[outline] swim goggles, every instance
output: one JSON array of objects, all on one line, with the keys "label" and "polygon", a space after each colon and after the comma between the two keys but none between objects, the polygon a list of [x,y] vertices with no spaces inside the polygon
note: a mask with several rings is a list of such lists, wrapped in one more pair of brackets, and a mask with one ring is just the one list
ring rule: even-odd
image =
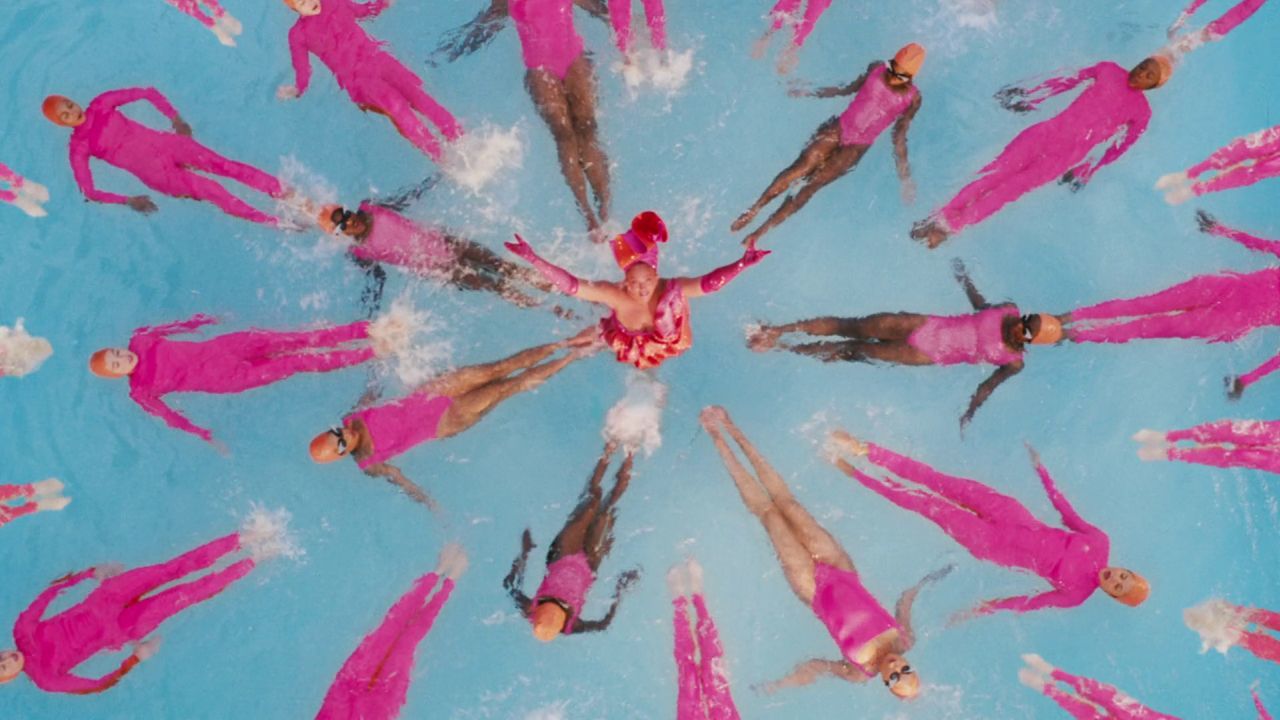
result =
[{"label": "swim goggles", "polygon": [[1033,340],[1035,333],[1031,327],[1032,322],[1035,317],[1034,315],[1026,315],[1021,317],[1023,341],[1029,341]]},{"label": "swim goggles", "polygon": [[345,232],[348,221],[354,216],[353,212],[341,208],[337,208],[330,214],[330,219],[337,229]]},{"label": "swim goggles", "polygon": [[887,63],[886,72],[890,75],[905,83],[911,83],[913,79],[913,76],[909,74],[903,73],[897,70],[896,63],[892,59]]},{"label": "swim goggles", "polygon": [[896,671],[891,673],[888,678],[883,681],[886,687],[892,688],[906,675],[914,674],[914,672],[909,665],[904,665],[900,671]]},{"label": "swim goggles", "polygon": [[344,434],[339,427],[331,427],[328,431],[328,433],[334,436],[337,442],[337,451],[339,455],[345,455],[348,450],[348,444]]}]

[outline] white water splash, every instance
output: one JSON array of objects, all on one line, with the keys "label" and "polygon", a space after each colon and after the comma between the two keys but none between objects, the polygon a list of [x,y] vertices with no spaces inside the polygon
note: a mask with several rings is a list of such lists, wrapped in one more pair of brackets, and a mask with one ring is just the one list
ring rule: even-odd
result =
[{"label": "white water splash", "polygon": [[25,329],[22,318],[18,318],[12,328],[0,326],[0,374],[13,377],[21,377],[35,371],[52,353],[52,346],[46,339],[29,335]]},{"label": "white water splash", "polygon": [[460,138],[448,146],[440,168],[453,183],[473,193],[478,193],[496,177],[508,170],[522,167],[525,143],[523,128],[518,124],[507,130],[484,122],[478,127],[468,131]]},{"label": "white water splash", "polygon": [[564,700],[534,710],[524,716],[524,720],[565,720],[567,716],[566,712],[570,702],[569,700]]},{"label": "white water splash", "polygon": [[1205,653],[1211,648],[1225,655],[1228,650],[1239,642],[1247,622],[1238,609],[1222,600],[1214,598],[1194,607],[1184,610],[1183,619],[1187,627],[1198,633],[1202,643],[1200,653]]},{"label": "white water splash", "polygon": [[647,87],[664,94],[670,98],[683,89],[687,83],[689,74],[693,67],[693,49],[680,52],[672,50],[659,50],[649,47],[645,47],[632,51],[629,63],[619,60],[612,65],[612,70],[623,77],[632,101],[635,100]]},{"label": "white water splash", "polygon": [[282,508],[270,510],[255,504],[244,520],[239,533],[241,544],[254,560],[259,562],[281,556],[293,560],[301,558],[306,552],[296,543],[295,539],[288,531],[288,524],[291,518],[290,512]]},{"label": "white water splash", "polygon": [[646,455],[652,455],[661,445],[661,418],[667,395],[667,387],[649,375],[639,372],[628,375],[626,395],[607,412],[603,435],[606,439],[617,443],[628,452],[644,451]]},{"label": "white water splash", "polygon": [[317,227],[317,216],[322,206],[336,202],[338,192],[335,186],[325,177],[310,169],[294,156],[286,156],[281,158],[278,177],[283,185],[293,192],[289,197],[276,200],[276,214],[286,229],[295,229],[299,230]]},{"label": "white water splash", "polygon": [[435,338],[445,325],[429,312],[415,309],[405,296],[393,301],[390,309],[371,324],[370,337],[375,343],[388,349],[391,354],[390,361],[399,380],[410,388],[420,385],[449,367],[453,349],[450,341]]}]

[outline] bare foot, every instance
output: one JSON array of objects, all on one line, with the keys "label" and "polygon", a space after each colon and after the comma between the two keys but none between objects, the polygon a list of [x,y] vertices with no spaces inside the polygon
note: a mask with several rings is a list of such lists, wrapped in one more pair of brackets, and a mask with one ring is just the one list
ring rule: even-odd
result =
[{"label": "bare foot", "polygon": [[702,425],[709,431],[714,429],[714,425],[724,423],[728,421],[728,412],[721,406],[707,406],[701,412],[699,418]]},{"label": "bare foot", "polygon": [[855,456],[861,457],[867,455],[869,451],[867,444],[856,438],[846,431],[840,429],[832,431],[829,436],[831,443]]},{"label": "bare foot", "polygon": [[753,45],[750,56],[754,59],[759,59],[763,57],[767,51],[774,31],[770,30],[761,35]]},{"label": "bare foot", "polygon": [[798,49],[792,45],[790,45],[780,53],[776,69],[779,75],[785,75],[789,74],[794,70],[798,63]]},{"label": "bare foot", "polygon": [[63,497],[51,497],[40,499],[35,503],[38,511],[58,511],[62,510],[71,502],[71,498]]},{"label": "bare foot", "polygon": [[766,352],[774,349],[782,333],[779,329],[761,325],[748,335],[747,344],[750,349],[756,352]]},{"label": "bare foot", "polygon": [[750,224],[758,212],[758,209],[753,207],[743,213],[732,223],[730,228],[732,232],[738,232]]},{"label": "bare foot", "polygon": [[688,588],[687,575],[685,571],[685,564],[679,563],[670,568],[666,577],[668,587],[670,592],[673,597],[680,597],[688,594]]},{"label": "bare foot", "polygon": [[35,495],[55,495],[61,492],[64,488],[63,483],[56,478],[48,478],[31,484]]},{"label": "bare foot", "polygon": [[465,550],[461,544],[452,542],[442,547],[437,565],[437,572],[451,579],[456,580],[466,571],[469,561]]},{"label": "bare foot", "polygon": [[560,347],[567,348],[585,347],[594,344],[599,336],[599,328],[595,325],[590,325],[585,328],[574,335],[559,342]]}]

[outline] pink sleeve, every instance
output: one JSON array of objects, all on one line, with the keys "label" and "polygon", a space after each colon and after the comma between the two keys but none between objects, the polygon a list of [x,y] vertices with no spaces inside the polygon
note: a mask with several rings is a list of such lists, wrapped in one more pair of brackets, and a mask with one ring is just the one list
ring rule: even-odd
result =
[{"label": "pink sleeve", "polygon": [[311,69],[309,53],[300,19],[290,30],[288,40],[292,64],[295,74],[295,85],[299,98],[307,91],[311,77]]},{"label": "pink sleeve", "polygon": [[141,661],[135,655],[129,654],[117,669],[97,679],[87,679],[68,673],[50,678],[41,678],[40,688],[47,691],[82,695],[102,692],[112,687]]},{"label": "pink sleeve", "polygon": [[53,583],[43,591],[37,597],[18,617],[15,623],[14,635],[25,634],[39,624],[46,609],[62,591],[92,577],[95,573],[94,569],[90,568],[74,574]]},{"label": "pink sleeve", "polygon": [[1268,240],[1254,236],[1244,232],[1215,223],[1208,229],[1207,233],[1232,240],[1251,250],[1268,253],[1280,257],[1280,241]]},{"label": "pink sleeve", "polygon": [[1109,146],[1103,156],[1092,169],[1091,174],[1104,166],[1109,164],[1122,157],[1135,142],[1146,132],[1150,119],[1150,111],[1147,109],[1130,120],[1123,128],[1123,138]]},{"label": "pink sleeve", "polygon": [[86,141],[82,138],[72,137],[70,148],[70,162],[74,178],[81,191],[88,200],[102,203],[123,204],[127,202],[129,198],[123,195],[99,190],[95,186],[90,163],[90,152]]},{"label": "pink sleeve", "polygon": [[1238,380],[1243,389],[1255,383],[1273,372],[1280,367],[1280,353],[1278,353],[1256,368],[1240,376]]},{"label": "pink sleeve", "polygon": [[[1096,77],[1099,64],[1080,70],[1076,75],[1069,77],[1063,76],[1051,78],[1026,91],[1027,97],[1025,101],[1030,107],[1035,107],[1052,97],[1069,91],[1088,79],[1092,79]],[[1041,93],[1042,97],[1030,97]]]},{"label": "pink sleeve", "polygon": [[219,321],[214,317],[202,314],[197,314],[188,319],[156,326],[145,326],[135,331],[134,336],[149,335],[160,337],[176,334],[189,333],[207,325],[215,324]]},{"label": "pink sleeve", "polygon": [[369,2],[361,3],[352,3],[354,16],[358,19],[362,19],[375,17],[387,8],[389,4],[389,0],[370,0]]},{"label": "pink sleeve", "polygon": [[1072,594],[1059,590],[1053,590],[1033,596],[1020,596],[985,602],[974,611],[979,615],[984,615],[1004,610],[1022,613],[1048,608],[1069,608],[1079,606],[1087,597],[1076,597]]},{"label": "pink sleeve", "polygon": [[208,442],[212,442],[212,435],[210,431],[194,424],[184,416],[168,406],[161,399],[154,397],[131,392],[129,396],[147,412],[161,419],[172,428],[184,431],[195,435]]},{"label": "pink sleeve", "polygon": [[1090,533],[1100,533],[1100,530],[1083,519],[1075,510],[1063,494],[1059,491],[1047,470],[1041,463],[1035,462],[1035,469],[1040,478],[1045,490],[1046,494],[1055,508],[1059,512],[1066,527],[1077,532]]},{"label": "pink sleeve", "polygon": [[94,99],[93,104],[99,105],[108,109],[112,109],[122,105],[142,100],[146,100],[155,106],[158,111],[171,120],[178,116],[176,109],[172,106],[164,95],[154,88],[146,87],[144,88],[128,88],[105,92]]}]

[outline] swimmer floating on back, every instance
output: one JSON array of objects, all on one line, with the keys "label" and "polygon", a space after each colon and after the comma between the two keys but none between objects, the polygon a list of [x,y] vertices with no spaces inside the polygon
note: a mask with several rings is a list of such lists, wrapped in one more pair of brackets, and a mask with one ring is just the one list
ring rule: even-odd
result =
[{"label": "swimmer floating on back", "polygon": [[870,443],[863,443],[841,430],[831,435],[833,450],[864,458],[920,488],[911,488],[900,480],[872,477],[838,455],[831,459],[836,466],[869,489],[902,508],[929,519],[976,558],[1007,567],[1023,569],[1044,578],[1054,589],[1034,596],[1021,596],[983,602],[968,615],[982,615],[1004,610],[1027,612],[1049,607],[1070,608],[1081,604],[1100,588],[1114,599],[1132,607],[1145,601],[1150,591],[1146,580],[1130,570],[1106,565],[1111,550],[1107,534],[1083,519],[1060,492],[1034,450],[1030,450],[1032,463],[1066,529],[1055,528],[1033,516],[1021,503],[978,482],[942,474],[924,464]]},{"label": "swimmer floating on back", "polygon": [[[678,690],[676,720],[739,720],[740,716],[733,700],[723,662],[723,651],[715,624],[706,605],[702,584],[702,569],[696,559],[692,558],[671,568],[667,576],[673,609],[674,652],[678,676]],[[696,618],[694,629],[690,630],[690,602],[694,607]]]},{"label": "swimmer floating on back", "polygon": [[[965,291],[976,313],[955,316],[939,316],[908,313],[884,313],[852,318],[822,317],[776,326],[762,325],[749,337],[748,344],[757,353],[777,348],[830,361],[882,362],[909,365],[989,364],[997,366],[995,372],[977,387],[961,420],[962,429],[999,385],[1023,369],[1026,344],[1055,344],[1063,338],[1061,325],[1056,317],[1046,314],[1022,315],[1018,307],[1010,302],[991,306],[976,288],[960,261],[952,262],[956,278]],[[782,334],[796,332],[819,336],[840,336],[849,339],[799,344],[778,344]]]},{"label": "swimmer floating on back", "polygon": [[744,243],[753,248],[762,236],[801,209],[819,190],[852,170],[864,156],[879,135],[892,124],[894,151],[904,200],[911,203],[915,190],[911,179],[907,151],[907,133],[911,122],[921,105],[921,95],[912,80],[924,64],[925,52],[921,46],[912,43],[900,49],[888,63],[877,61],[849,85],[823,88],[811,92],[793,91],[795,96],[832,97],[857,93],[845,111],[820,126],[796,160],[779,174],[754,204],[735,220],[730,229],[736,232],[750,224],[761,209],[797,183],[803,183],[799,190],[786,198],[770,218],[745,238]]},{"label": "swimmer floating on back", "polygon": [[761,261],[770,252],[748,249],[741,259],[697,278],[660,278],[658,274],[658,244],[668,240],[666,225],[656,213],[648,211],[633,218],[630,230],[614,238],[612,245],[615,258],[625,274],[624,282],[585,281],[543,259],[517,234],[515,242],[506,243],[507,248],[530,263],[562,293],[608,306],[613,312],[601,322],[601,334],[620,362],[631,364],[640,369],[656,367],[667,359],[681,354],[693,345],[688,300],[718,291],[745,269]]},{"label": "swimmer floating on back", "polygon": [[[289,194],[275,177],[246,164],[229,160],[191,138],[192,130],[163,95],[153,88],[128,88],[101,93],[85,109],[64,96],[48,96],[43,103],[44,116],[55,124],[73,129],[70,140],[70,162],[77,184],[87,199],[96,202],[127,205],[137,212],[150,213],[158,209],[147,195],[126,196],[100,190],[95,186],[90,164],[93,157],[133,174],[148,187],[166,195],[210,202],[232,216],[276,227],[279,219],[256,209],[232,194],[219,183],[199,173],[206,173],[235,180],[274,199],[283,199]],[[172,123],[173,132],[161,132],[142,125],[121,113],[118,107],[141,100],[147,100]]]},{"label": "swimmer floating on back", "polygon": [[[708,407],[701,413],[701,423],[713,441],[748,510],[761,521],[773,545],[791,589],[822,621],[845,657],[838,661],[815,659],[799,664],[788,676],[764,686],[765,693],[811,683],[823,675],[831,675],[850,682],[861,683],[877,677],[900,700],[917,696],[920,680],[903,655],[915,642],[910,620],[912,604],[921,587],[946,575],[950,567],[935,572],[901,595],[891,616],[862,584],[851,557],[793,496],[782,478],[737,427],[722,407]],[[743,466],[722,435],[725,431],[737,443],[755,471],[754,475]]]},{"label": "swimmer floating on back", "polygon": [[1183,618],[1187,627],[1199,633],[1203,643],[1201,653],[1213,648],[1224,654],[1232,647],[1239,646],[1261,659],[1280,664],[1280,640],[1270,632],[1280,632],[1280,614],[1266,609],[1238,606],[1219,599],[1213,599],[1184,611]]},{"label": "swimmer floating on back", "polygon": [[[1173,460],[1225,468],[1244,467],[1280,474],[1280,421],[1240,420],[1220,420],[1203,424],[1187,429],[1166,432],[1143,430],[1134,435],[1132,439],[1143,444],[1137,454],[1144,460]],[[1190,442],[1190,446],[1177,445],[1182,442]]]},{"label": "swimmer floating on back", "polygon": [[[63,509],[71,502],[71,498],[60,496],[64,487],[62,482],[54,478],[49,478],[38,482],[19,485],[10,485],[0,484],[0,527],[17,518],[43,511],[58,511]],[[7,504],[15,501],[21,501],[16,504]]]},{"label": "swimmer floating on back", "polygon": [[[1021,656],[1028,666],[1018,671],[1020,682],[1052,699],[1076,720],[1180,720],[1175,717],[1152,710],[1110,685],[1085,677],[1076,676],[1054,667],[1037,655],[1029,654]],[[1059,683],[1066,686],[1065,690],[1059,687]]]},{"label": "swimmer floating on back", "polygon": [[600,620],[590,621],[582,618],[581,613],[596,577],[599,567],[612,548],[617,505],[630,483],[633,455],[629,451],[616,473],[613,487],[607,497],[603,496],[602,481],[617,446],[610,442],[606,447],[576,507],[551,544],[546,557],[546,575],[531,599],[522,590],[528,556],[534,545],[530,531],[526,529],[522,536],[522,547],[503,583],[518,610],[531,622],[535,638],[547,643],[562,635],[605,631],[614,619],[622,594],[639,576],[638,570],[625,571],[617,580],[610,608]]},{"label": "swimmer floating on back", "polygon": [[[369,477],[383,477],[400,488],[414,500],[434,509],[434,501],[389,460],[423,442],[447,438],[469,429],[503,401],[519,393],[534,390],[571,363],[597,350],[589,329],[572,338],[531,348],[499,361],[456,369],[426,383],[400,400],[360,409],[343,418],[342,424],[316,436],[310,444],[311,458],[318,463],[330,463],[349,455]],[[553,353],[565,349],[570,350],[563,357],[545,362]]]},{"label": "swimmer floating on back", "polygon": [[47,339],[29,335],[25,329],[22,318],[18,318],[12,328],[0,325],[0,376],[9,377],[22,377],[37,370],[52,353],[52,347]]},{"label": "swimmer floating on back", "polygon": [[[197,20],[214,34],[221,44],[234,47],[236,44],[235,37],[242,33],[242,24],[224,9],[217,0],[165,0],[171,5]],[[208,14],[202,9],[202,5],[208,10]]]},{"label": "swimmer floating on back", "polygon": [[285,4],[300,16],[289,32],[289,44],[296,85],[280,87],[277,94],[281,99],[299,98],[308,90],[311,74],[309,53],[314,53],[333,73],[339,85],[362,110],[375,112],[387,116],[403,136],[438,163],[443,157],[439,141],[433,136],[419,115],[433,123],[447,140],[454,141],[462,135],[463,129],[454,117],[425,91],[422,80],[384,49],[384,44],[371,38],[360,26],[359,22],[377,16],[391,4],[390,0],[372,0],[362,3],[351,0],[284,0]]},{"label": "swimmer floating on back", "polygon": [[[790,25],[794,28],[790,45],[780,53],[777,65],[777,73],[782,74],[790,73],[798,61],[798,52],[822,15],[832,5],[832,0],[778,0],[769,14],[771,21],[770,28],[755,42],[751,56],[757,59],[763,57],[774,34],[785,25]],[[802,2],[804,6],[803,13],[800,9]]]},{"label": "swimmer floating on back", "polygon": [[[1275,126],[1237,139],[1211,154],[1206,160],[1191,167],[1185,171],[1161,177],[1156,185],[1157,189],[1165,191],[1165,200],[1171,204],[1179,204],[1194,197],[1229,189],[1248,186],[1260,181],[1280,175],[1280,126]],[[1217,171],[1211,179],[1201,180],[1201,176],[1210,171]]]},{"label": "swimmer floating on back", "polygon": [[405,703],[414,671],[416,649],[431,629],[439,613],[449,598],[457,580],[466,569],[468,561],[464,550],[455,543],[442,548],[436,569],[416,580],[408,591],[392,606],[377,629],[367,635],[340,669],[326,695],[316,720],[393,720],[398,717]]},{"label": "swimmer floating on back", "polygon": [[[576,31],[573,14],[575,5],[604,20],[610,13],[603,0],[492,0],[489,6],[468,24],[451,32],[440,45],[435,54],[451,61],[475,51],[489,42],[509,16],[516,26],[526,70],[525,84],[538,111],[549,128],[557,147],[561,169],[589,231],[594,235],[609,217],[611,197],[609,160],[599,142],[597,120],[597,95],[593,64],[586,54],[583,39]],[[595,197],[594,208],[588,196],[588,184]]]},{"label": "swimmer floating on back", "polygon": [[31,217],[43,217],[47,215],[47,211],[41,206],[49,200],[49,194],[46,186],[21,176],[0,162],[0,184],[7,185],[8,189],[0,189],[0,202],[8,203],[18,208]]}]

